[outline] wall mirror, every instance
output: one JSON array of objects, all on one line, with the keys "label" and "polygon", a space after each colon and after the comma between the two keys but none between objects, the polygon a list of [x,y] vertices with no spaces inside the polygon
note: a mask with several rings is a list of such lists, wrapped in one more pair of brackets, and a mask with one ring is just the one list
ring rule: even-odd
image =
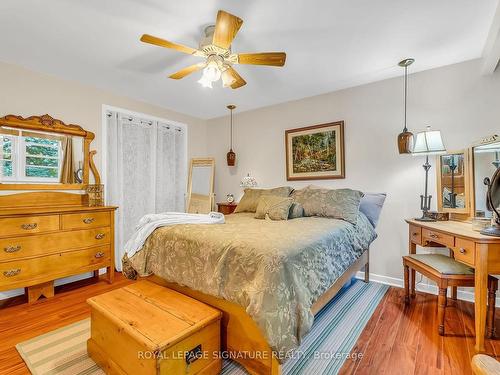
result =
[{"label": "wall mirror", "polygon": [[58,190],[79,190],[89,183],[89,150],[94,134],[77,125],[68,125],[47,115],[24,118],[20,116],[8,115],[0,119],[0,190],[40,190],[45,189]]},{"label": "wall mirror", "polygon": [[470,163],[469,150],[462,150],[438,156],[437,180],[438,202],[438,210],[440,211],[465,215],[470,216],[471,212],[471,204]]},{"label": "wall mirror", "polygon": [[214,188],[215,160],[212,158],[193,158],[190,163],[188,181],[187,204],[187,213],[207,213],[213,210],[215,203]]},{"label": "wall mirror", "polygon": [[474,187],[475,217],[491,217],[492,213],[488,210],[486,202],[488,189],[484,182],[485,177],[491,178],[497,169],[500,168],[500,138],[497,136],[492,136],[484,140],[479,144],[473,147],[474,171]]}]

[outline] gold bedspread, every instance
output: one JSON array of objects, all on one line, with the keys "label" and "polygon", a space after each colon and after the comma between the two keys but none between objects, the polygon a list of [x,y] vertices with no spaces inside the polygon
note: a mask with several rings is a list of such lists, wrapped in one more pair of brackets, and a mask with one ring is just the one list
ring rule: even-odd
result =
[{"label": "gold bedspread", "polygon": [[314,317],[310,310],[312,305],[363,252],[377,236],[367,217],[359,213],[356,226],[341,220],[316,217],[307,217],[283,221],[260,220],[253,217],[254,213],[239,213],[226,216],[226,223],[218,225],[176,225],[157,229],[150,235],[143,248],[130,259],[125,258],[124,262],[142,276],[154,274],[164,279],[241,305],[260,327],[272,348],[281,356],[298,347],[302,337],[310,330]]}]

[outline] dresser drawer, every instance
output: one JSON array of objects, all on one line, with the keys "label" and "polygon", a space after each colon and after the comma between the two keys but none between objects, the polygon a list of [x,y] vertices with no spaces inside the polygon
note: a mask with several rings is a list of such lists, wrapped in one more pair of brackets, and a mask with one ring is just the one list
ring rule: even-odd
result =
[{"label": "dresser drawer", "polygon": [[6,262],[0,263],[0,287],[4,288],[5,286],[14,285],[21,282],[26,286],[37,284],[43,280],[51,280],[73,274],[86,272],[93,268],[95,269],[106,266],[110,263],[110,246],[106,246],[49,255],[43,257]]},{"label": "dresser drawer", "polygon": [[455,259],[468,264],[474,267],[475,261],[475,244],[473,241],[461,239],[462,238],[456,238],[455,243],[455,248],[453,248],[454,254]]},{"label": "dresser drawer", "polygon": [[438,243],[447,247],[454,247],[455,243],[455,239],[454,236],[448,235],[440,232],[427,229],[423,228],[422,231],[422,236],[424,241],[430,241]]},{"label": "dresser drawer", "polygon": [[32,216],[20,217],[4,218],[0,219],[0,237],[3,237],[17,235],[23,235],[37,233],[49,232],[59,230],[59,215],[51,215],[49,216]]},{"label": "dresser drawer", "polygon": [[413,243],[420,245],[422,244],[422,228],[417,226],[409,225],[409,231],[410,241]]},{"label": "dresser drawer", "polygon": [[110,226],[110,212],[89,212],[87,213],[79,213],[62,215],[61,217],[63,230],[72,229],[80,229],[100,227]]},{"label": "dresser drawer", "polygon": [[80,230],[68,232],[60,232],[35,236],[15,237],[0,239],[0,262],[12,260],[27,257],[38,256],[61,251],[109,244],[111,239],[111,233],[110,228],[93,228],[95,229]]}]

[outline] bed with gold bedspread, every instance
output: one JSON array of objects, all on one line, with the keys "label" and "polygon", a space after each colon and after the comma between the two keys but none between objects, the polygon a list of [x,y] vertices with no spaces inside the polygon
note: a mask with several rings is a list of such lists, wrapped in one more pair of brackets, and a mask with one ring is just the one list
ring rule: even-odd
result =
[{"label": "bed with gold bedspread", "polygon": [[129,277],[155,275],[163,279],[242,306],[262,331],[271,348],[282,356],[298,346],[302,337],[310,330],[314,319],[311,306],[363,253],[376,237],[375,230],[364,214],[359,212],[356,225],[342,220],[317,217],[305,217],[283,221],[259,220],[254,218],[252,213],[240,213],[226,216],[226,223],[218,225],[178,225],[156,229],[150,236],[141,250],[129,259],[124,257],[124,269]]}]

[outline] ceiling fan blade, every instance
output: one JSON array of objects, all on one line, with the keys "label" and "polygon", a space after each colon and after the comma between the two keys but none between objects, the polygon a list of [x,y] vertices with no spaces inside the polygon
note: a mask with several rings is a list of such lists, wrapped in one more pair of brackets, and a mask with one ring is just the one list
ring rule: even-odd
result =
[{"label": "ceiling fan blade", "polygon": [[212,43],[217,46],[221,48],[228,49],[230,46],[238,31],[243,23],[243,20],[238,17],[226,12],[222,10],[219,10],[217,16],[214,34]]},{"label": "ceiling fan blade", "polygon": [[170,75],[169,78],[174,79],[181,79],[192,73],[201,69],[207,64],[203,63],[199,63],[187,67],[182,69],[179,71]]},{"label": "ceiling fan blade", "polygon": [[263,53],[243,53],[238,54],[238,63],[241,64],[259,65],[278,66],[284,66],[286,59],[286,53],[282,52],[265,52]]},{"label": "ceiling fan blade", "polygon": [[234,68],[230,67],[229,66],[225,72],[225,73],[229,74],[233,80],[233,81],[230,85],[231,89],[236,89],[246,85],[246,81],[242,78]]},{"label": "ceiling fan blade", "polygon": [[187,54],[191,54],[193,55],[198,53],[199,51],[190,47],[189,47],[171,42],[148,34],[144,34],[140,39],[142,42],[176,50]]}]

